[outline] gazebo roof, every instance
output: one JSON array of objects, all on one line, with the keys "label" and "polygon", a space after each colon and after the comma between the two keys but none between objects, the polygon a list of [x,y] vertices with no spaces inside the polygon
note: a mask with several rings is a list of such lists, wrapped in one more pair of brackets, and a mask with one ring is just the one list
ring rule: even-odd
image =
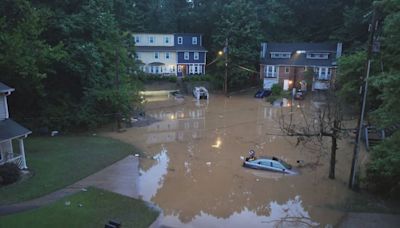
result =
[{"label": "gazebo roof", "polygon": [[13,139],[27,135],[32,133],[31,131],[25,128],[11,119],[7,119],[0,121],[0,142],[1,142]]}]

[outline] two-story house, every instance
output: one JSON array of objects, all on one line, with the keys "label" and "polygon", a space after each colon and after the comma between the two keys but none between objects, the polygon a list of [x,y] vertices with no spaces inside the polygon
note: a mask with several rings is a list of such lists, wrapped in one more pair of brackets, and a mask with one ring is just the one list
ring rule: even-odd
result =
[{"label": "two-story house", "polygon": [[207,52],[203,46],[202,48],[202,36],[198,34],[188,34],[184,33],[176,34],[164,34],[142,33],[137,33],[133,35],[136,51],[136,57],[141,64],[140,69],[146,73],[164,75],[174,75],[180,77],[188,75],[201,74],[205,74],[206,52]]},{"label": "two-story house", "polygon": [[[23,169],[27,169],[23,139],[27,137],[31,132],[31,131],[23,127],[11,119],[9,117],[9,112],[8,110],[7,97],[15,90],[0,82],[0,165],[8,162],[12,162],[17,164],[19,168]],[[12,141],[17,139],[18,143],[18,150],[14,150]]]},{"label": "two-story house", "polygon": [[332,82],[336,75],[337,59],[342,55],[342,43],[262,43],[261,46],[260,77],[263,81],[264,89],[271,89],[272,85],[278,83],[282,85],[285,91],[294,88],[306,88],[305,83],[312,83],[308,86],[313,90],[325,90],[330,88]]}]

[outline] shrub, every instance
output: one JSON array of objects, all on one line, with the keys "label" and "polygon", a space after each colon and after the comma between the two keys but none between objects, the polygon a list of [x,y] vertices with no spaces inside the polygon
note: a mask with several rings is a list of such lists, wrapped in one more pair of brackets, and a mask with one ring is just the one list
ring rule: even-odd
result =
[{"label": "shrub", "polygon": [[15,182],[19,179],[20,175],[20,170],[16,164],[12,163],[6,163],[2,165],[0,165],[0,186],[3,185],[7,185]]},{"label": "shrub", "polygon": [[271,89],[272,93],[272,95],[276,95],[277,96],[281,95],[281,94],[283,90],[282,86],[278,84],[274,84]]}]

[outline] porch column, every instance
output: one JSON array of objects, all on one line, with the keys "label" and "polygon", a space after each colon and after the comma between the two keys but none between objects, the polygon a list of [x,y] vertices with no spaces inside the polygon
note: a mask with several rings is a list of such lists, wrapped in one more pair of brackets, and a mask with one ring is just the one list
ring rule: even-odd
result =
[{"label": "porch column", "polygon": [[22,169],[26,169],[28,168],[26,164],[26,161],[24,147],[23,138],[19,138],[18,141],[19,139],[19,149],[21,154],[22,162]]}]

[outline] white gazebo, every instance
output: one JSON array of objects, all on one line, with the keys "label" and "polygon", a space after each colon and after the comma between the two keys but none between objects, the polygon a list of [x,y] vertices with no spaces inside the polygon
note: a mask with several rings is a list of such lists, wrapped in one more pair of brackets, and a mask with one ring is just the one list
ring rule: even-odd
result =
[{"label": "white gazebo", "polygon": [[[24,145],[23,139],[25,139],[32,132],[25,128],[9,118],[8,106],[7,101],[7,96],[11,94],[15,90],[0,82],[0,165],[2,164],[11,162],[17,164],[20,169],[27,169]],[[18,140],[17,150],[14,150],[13,145],[13,140]]]}]

